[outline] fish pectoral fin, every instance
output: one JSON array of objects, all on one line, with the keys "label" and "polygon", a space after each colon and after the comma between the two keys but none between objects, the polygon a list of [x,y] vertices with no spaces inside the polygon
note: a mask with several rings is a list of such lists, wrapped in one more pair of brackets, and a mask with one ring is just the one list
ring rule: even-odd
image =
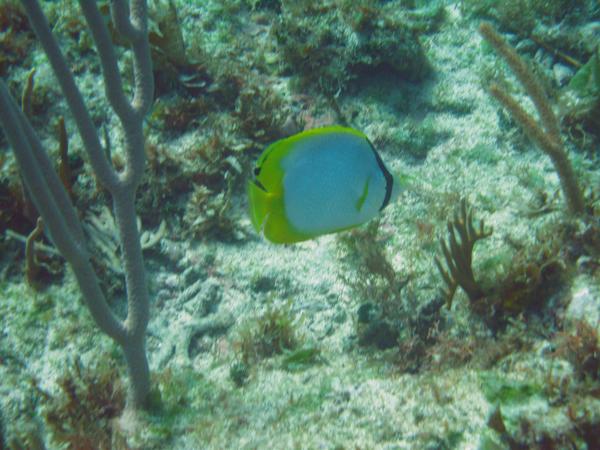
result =
[{"label": "fish pectoral fin", "polygon": [[358,199],[355,206],[356,206],[356,210],[360,212],[365,202],[368,195],[369,188],[370,176],[365,182],[361,196]]}]

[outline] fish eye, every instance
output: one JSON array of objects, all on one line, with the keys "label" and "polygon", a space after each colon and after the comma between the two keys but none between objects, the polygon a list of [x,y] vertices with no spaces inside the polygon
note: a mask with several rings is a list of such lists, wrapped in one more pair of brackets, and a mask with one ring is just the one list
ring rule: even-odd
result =
[{"label": "fish eye", "polygon": [[255,176],[258,176],[260,174],[261,168],[259,167],[255,167],[253,172]]}]

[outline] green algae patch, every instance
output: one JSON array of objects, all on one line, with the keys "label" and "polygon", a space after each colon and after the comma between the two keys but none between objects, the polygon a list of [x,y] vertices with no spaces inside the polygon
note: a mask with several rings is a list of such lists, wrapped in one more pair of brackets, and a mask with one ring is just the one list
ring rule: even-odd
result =
[{"label": "green algae patch", "polygon": [[543,396],[544,390],[540,384],[511,379],[507,378],[495,373],[489,372],[484,372],[480,375],[482,391],[487,400],[491,403],[503,405],[514,405],[527,402],[534,397]]},{"label": "green algae patch", "polygon": [[596,96],[600,96],[600,49],[597,49],[586,64],[581,67],[573,77],[569,83],[569,88],[575,91],[579,97]]},{"label": "green algae patch", "polygon": [[282,362],[282,368],[289,372],[295,372],[304,370],[323,361],[320,354],[320,350],[316,347],[308,346],[287,353]]}]

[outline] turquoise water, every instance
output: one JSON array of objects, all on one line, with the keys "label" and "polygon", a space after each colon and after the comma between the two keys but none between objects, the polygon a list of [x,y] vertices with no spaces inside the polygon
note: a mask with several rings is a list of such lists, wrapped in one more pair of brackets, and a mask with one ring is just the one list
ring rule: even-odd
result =
[{"label": "turquoise water", "polygon": [[[0,75],[15,103],[1,96],[0,138],[0,448],[287,449],[597,448],[600,444],[600,209],[599,202],[600,8],[596,1],[343,1],[162,0],[148,4],[148,35],[152,72],[134,72],[145,57],[112,22],[108,2],[97,2],[97,29],[106,30],[102,42],[115,53],[112,92],[126,104],[148,108],[121,121],[115,113],[115,99],[107,96],[97,47],[77,1],[40,2],[87,108],[93,144],[77,132],[85,118],[72,112],[23,8],[31,2],[0,0]],[[404,191],[365,225],[293,244],[275,245],[254,228],[249,215],[248,184],[256,175],[257,160],[269,144],[307,130],[338,124],[361,131]],[[355,198],[359,210],[372,185],[357,173],[333,173],[344,164],[298,170],[313,187],[341,178],[349,192],[320,200]],[[112,197],[131,192],[131,184],[111,185],[133,173],[142,175],[134,199],[136,218],[112,204]],[[269,205],[287,218],[284,192],[272,191]],[[50,163],[17,160],[33,148],[33,155],[48,154]],[[27,119],[43,145],[31,145]],[[77,245],[70,253],[61,244],[61,236]],[[310,210],[339,211],[332,206],[310,205]],[[33,232],[41,214],[46,231]]]}]

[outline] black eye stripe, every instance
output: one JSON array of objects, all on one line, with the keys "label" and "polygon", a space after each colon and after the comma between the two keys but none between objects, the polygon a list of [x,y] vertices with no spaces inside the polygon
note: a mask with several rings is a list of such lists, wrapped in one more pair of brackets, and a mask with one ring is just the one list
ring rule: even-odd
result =
[{"label": "black eye stripe", "polygon": [[264,186],[259,182],[261,181],[256,180],[252,180],[253,184],[254,184],[260,189],[265,192],[268,192]]}]

